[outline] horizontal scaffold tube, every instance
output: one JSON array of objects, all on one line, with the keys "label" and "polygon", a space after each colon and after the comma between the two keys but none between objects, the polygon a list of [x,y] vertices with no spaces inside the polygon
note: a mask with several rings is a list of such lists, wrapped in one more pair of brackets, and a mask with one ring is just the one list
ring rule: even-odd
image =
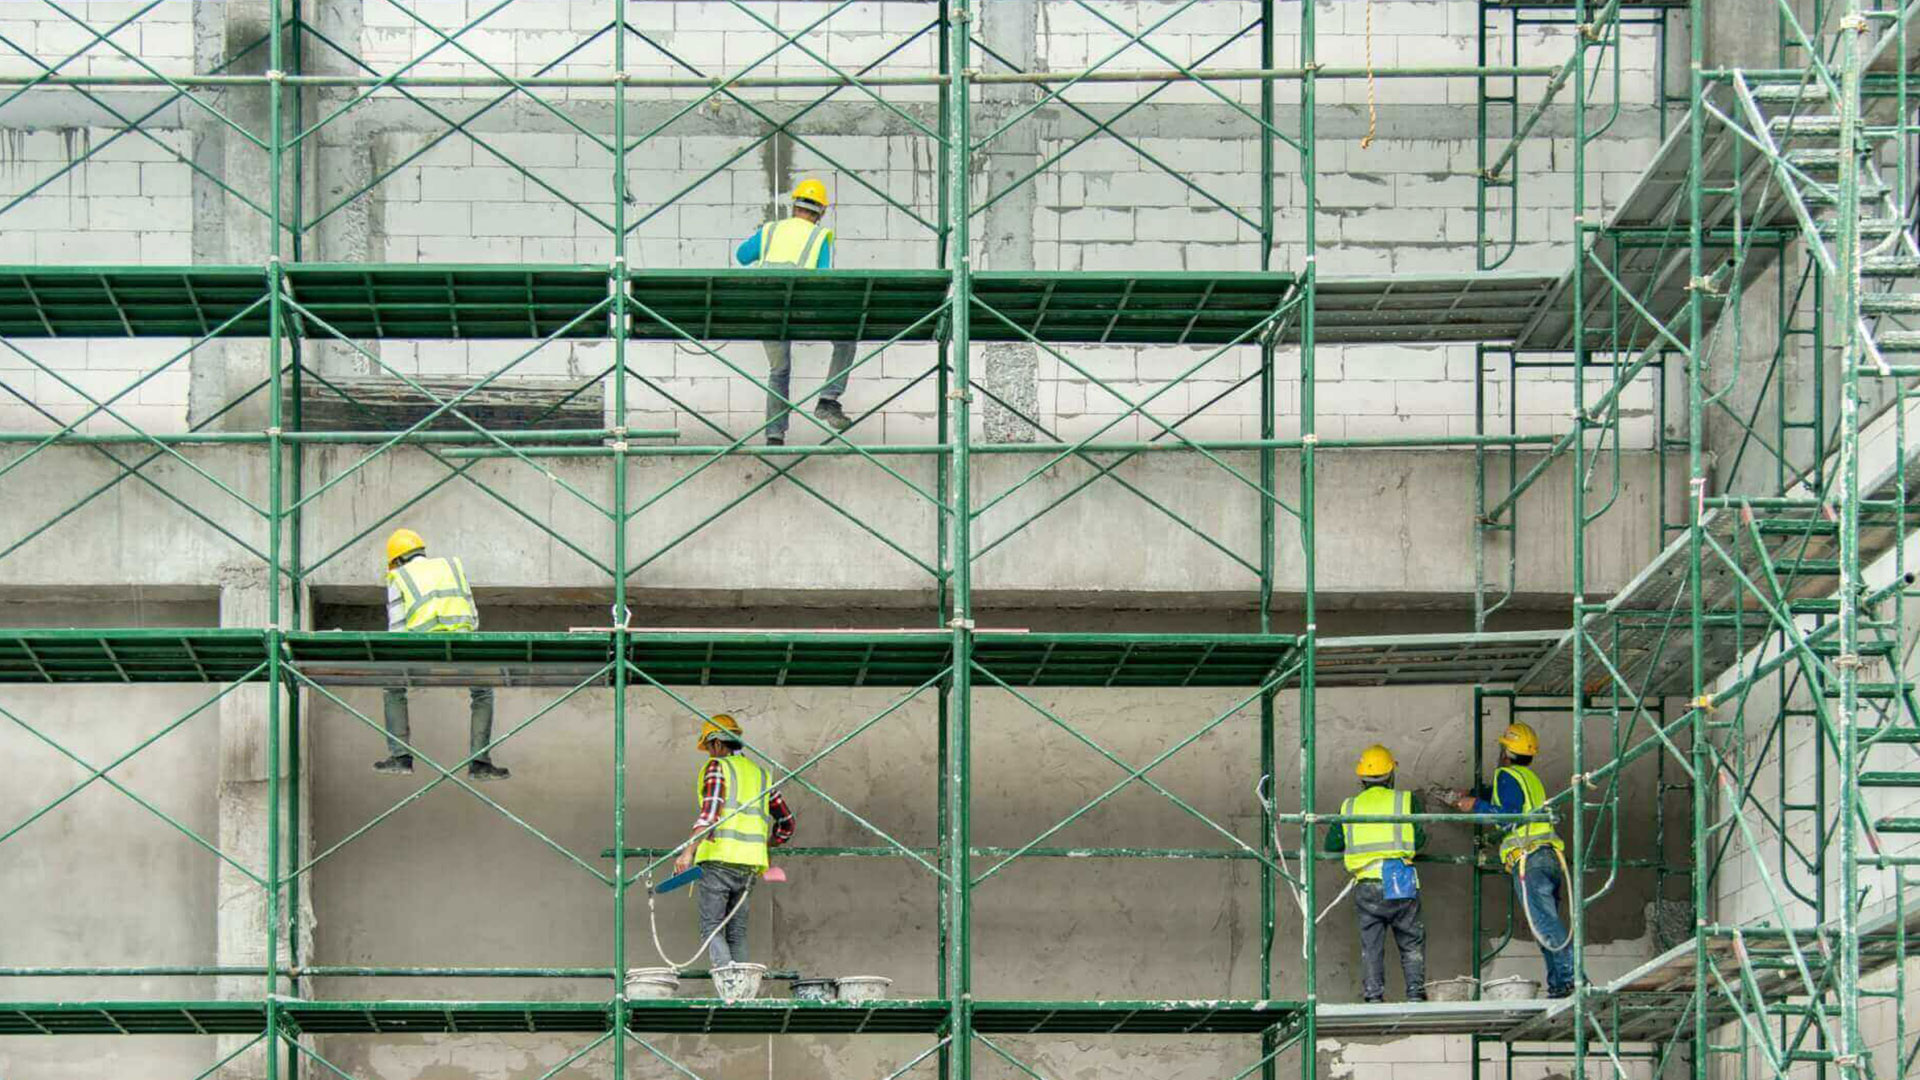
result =
[{"label": "horizontal scaffold tube", "polygon": [[[792,76],[703,77],[533,76],[509,80],[499,76],[207,75],[154,76],[150,75],[0,76],[0,86],[149,88],[154,90],[209,86],[233,87],[277,83],[288,86],[430,88],[611,88],[621,84],[629,88],[796,88],[942,86],[952,81],[945,75],[873,75],[857,78],[825,74]],[[975,85],[1078,83],[1303,81],[1310,69],[1303,67],[1247,68],[1105,70],[1093,69],[969,74],[966,80]],[[1473,65],[1438,66],[1316,67],[1311,70],[1318,79],[1540,77],[1558,74],[1559,66]]]}]

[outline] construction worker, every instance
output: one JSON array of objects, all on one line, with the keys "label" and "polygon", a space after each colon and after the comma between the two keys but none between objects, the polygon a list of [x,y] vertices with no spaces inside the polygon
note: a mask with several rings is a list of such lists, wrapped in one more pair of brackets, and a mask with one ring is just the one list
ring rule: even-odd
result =
[{"label": "construction worker", "polygon": [[[479,615],[460,559],[428,556],[424,539],[411,529],[397,529],[387,540],[387,606],[390,632],[463,633],[478,630]],[[493,764],[485,749],[491,742],[495,691],[489,686],[470,687],[470,753],[477,755],[468,765],[468,777],[475,782],[508,779],[511,771]],[[407,690],[391,687],[385,691],[384,714],[390,756],[374,764],[375,772],[410,775],[414,765],[412,753],[403,744],[411,740]]]},{"label": "construction worker", "polygon": [[[826,186],[818,179],[801,180],[792,194],[792,217],[766,223],[739,245],[735,256],[742,266],[818,270],[832,268],[834,231],[821,223],[830,203]],[[769,365],[765,436],[766,445],[784,445],[787,431],[791,380],[792,342],[768,341],[764,343]],[[852,423],[840,405],[857,348],[854,341],[834,341],[827,385],[821,390],[813,415],[836,432],[846,431]]]},{"label": "construction worker", "polygon": [[717,713],[702,725],[696,745],[710,757],[702,769],[696,789],[699,812],[690,837],[675,863],[676,874],[698,863],[702,872],[695,889],[701,937],[707,941],[711,965],[715,968],[747,961],[747,894],[750,886],[770,865],[768,849],[782,845],[792,836],[797,822],[779,792],[770,790],[766,770],[739,752],[742,745],[741,726],[731,715]]},{"label": "construction worker", "polygon": [[[1425,933],[1412,859],[1427,841],[1423,827],[1416,822],[1344,820],[1328,829],[1325,850],[1343,854],[1345,867],[1355,880],[1352,886],[1362,954],[1362,991],[1365,1002],[1380,1003],[1385,995],[1385,938],[1391,930],[1397,946],[1409,1002],[1426,1001]],[[1418,795],[1394,787],[1395,759],[1387,748],[1376,743],[1362,751],[1355,768],[1362,790],[1342,802],[1340,815],[1409,815],[1423,812]]]},{"label": "construction worker", "polygon": [[[1503,865],[1513,875],[1516,898],[1545,960],[1548,997],[1563,998],[1572,994],[1575,977],[1571,936],[1560,914],[1559,894],[1567,884],[1563,844],[1549,822],[1522,822],[1508,826],[1499,846]],[[1547,802],[1544,785],[1529,765],[1540,748],[1536,732],[1524,722],[1510,723],[1498,740],[1500,749],[1492,801],[1462,791],[1455,796],[1454,805],[1460,812],[1513,814],[1534,813]]]}]

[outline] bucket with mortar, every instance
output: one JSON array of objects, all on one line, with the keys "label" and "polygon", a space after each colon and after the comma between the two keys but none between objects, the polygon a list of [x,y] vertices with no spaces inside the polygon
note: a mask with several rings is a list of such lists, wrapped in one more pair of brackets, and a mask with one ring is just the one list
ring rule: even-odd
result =
[{"label": "bucket with mortar", "polygon": [[794,1000],[824,1002],[837,1000],[837,981],[830,978],[806,978],[796,980],[792,986],[792,996]]},{"label": "bucket with mortar", "polygon": [[1449,979],[1428,981],[1425,988],[1430,1002],[1458,1002],[1471,1000],[1479,979],[1472,976],[1459,976]]},{"label": "bucket with mortar", "polygon": [[1517,975],[1487,982],[1483,988],[1483,998],[1487,1000],[1500,1001],[1521,1001],[1532,1000],[1538,997],[1541,984],[1536,980]]},{"label": "bucket with mortar", "polygon": [[628,1000],[662,1000],[674,997],[678,988],[679,978],[677,972],[671,968],[652,967],[629,969],[625,982],[625,995]]},{"label": "bucket with mortar", "polygon": [[733,963],[714,968],[711,973],[712,979],[719,997],[730,1002],[757,999],[766,969],[766,965],[751,963]]},{"label": "bucket with mortar", "polygon": [[839,1000],[849,1002],[880,1000],[886,998],[891,982],[891,978],[878,976],[843,976],[838,979]]}]

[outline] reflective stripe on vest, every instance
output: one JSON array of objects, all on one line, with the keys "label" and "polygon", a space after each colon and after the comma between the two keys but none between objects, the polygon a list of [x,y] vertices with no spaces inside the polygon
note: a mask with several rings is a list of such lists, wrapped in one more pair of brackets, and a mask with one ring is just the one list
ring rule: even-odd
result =
[{"label": "reflective stripe on vest", "polygon": [[[771,828],[765,772],[758,764],[738,754],[717,759],[722,771],[725,789],[721,818],[696,849],[696,863],[714,861],[763,868],[769,865],[767,846]],[[696,779],[696,808],[703,801],[704,767]]]},{"label": "reflective stripe on vest", "polygon": [[[1510,865],[1538,848],[1549,845],[1564,851],[1564,846],[1557,836],[1550,822],[1524,822],[1511,827],[1501,841],[1500,854],[1503,863]],[[1544,785],[1531,769],[1524,766],[1503,766],[1496,772],[1495,789],[1497,795],[1500,774],[1511,774],[1520,785],[1523,793],[1523,812],[1532,813],[1546,802]]]},{"label": "reflective stripe on vest", "polygon": [[464,632],[478,629],[478,614],[461,562],[456,558],[420,557],[389,570],[388,583],[397,589],[400,599],[397,611],[389,605],[390,627],[412,632]]},{"label": "reflective stripe on vest", "polygon": [[798,216],[779,221],[768,223],[761,229],[761,257],[755,265],[761,267],[787,267],[817,269],[827,241],[832,238],[832,230],[817,222],[810,222]]},{"label": "reflective stripe on vest", "polygon": [[[1414,824],[1410,821],[1348,821],[1343,824],[1344,864],[1353,877],[1362,880],[1381,879],[1380,861],[1392,858],[1411,860],[1415,856]],[[1342,802],[1341,815],[1412,814],[1411,793],[1376,785]]]}]

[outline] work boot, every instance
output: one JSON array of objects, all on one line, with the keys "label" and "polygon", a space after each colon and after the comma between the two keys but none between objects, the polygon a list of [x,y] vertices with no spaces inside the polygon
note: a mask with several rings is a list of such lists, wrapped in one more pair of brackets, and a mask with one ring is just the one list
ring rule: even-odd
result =
[{"label": "work boot", "polygon": [[785,445],[786,439],[784,433],[766,433],[764,441],[764,445],[775,447]]},{"label": "work boot", "polygon": [[468,774],[469,779],[476,782],[484,782],[496,780],[504,780],[510,778],[511,774],[509,769],[497,766],[486,760],[474,761],[469,767]]},{"label": "work boot", "polygon": [[814,413],[815,417],[837,432],[844,432],[850,428],[853,422],[845,413],[838,400],[822,398],[817,404]]},{"label": "work boot", "polygon": [[408,754],[396,754],[376,762],[373,766],[373,770],[379,773],[405,775],[410,775],[414,769],[413,757]]}]

